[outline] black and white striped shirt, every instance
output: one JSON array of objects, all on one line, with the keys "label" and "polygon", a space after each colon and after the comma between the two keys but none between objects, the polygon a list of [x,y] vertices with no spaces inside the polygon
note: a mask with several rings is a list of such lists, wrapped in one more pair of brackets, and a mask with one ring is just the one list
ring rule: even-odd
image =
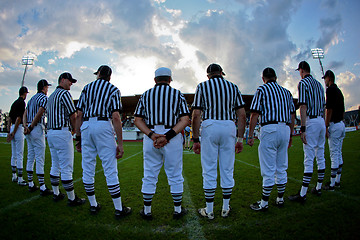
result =
[{"label": "black and white striped shirt", "polygon": [[192,107],[194,109],[199,109],[203,111],[203,120],[209,119],[220,120],[232,120],[236,119],[236,115],[235,110],[236,110],[245,106],[245,103],[242,98],[241,93],[236,85],[230,82],[219,76],[220,77],[215,77],[203,82],[198,85],[195,93],[194,100]]},{"label": "black and white striped shirt", "polygon": [[76,107],[79,110],[83,112],[83,118],[98,117],[104,117],[111,118],[113,112],[117,111],[121,113],[122,109],[121,98],[120,90],[115,86],[108,81],[102,79],[98,79],[86,85],[83,89]]},{"label": "black and white striped shirt", "polygon": [[298,85],[299,97],[298,101],[300,105],[307,105],[307,116],[314,117],[319,116],[323,117],[325,106],[325,98],[324,89],[320,82],[319,82],[310,75],[306,75],[299,83]]},{"label": "black and white striped shirt", "polygon": [[69,91],[66,90],[59,86],[58,86],[54,92],[49,96],[47,110],[48,123],[47,127],[50,129],[65,127],[69,127],[70,125],[70,115],[72,115],[76,111],[74,103],[71,95]]},{"label": "black and white striped shirt", "polygon": [[272,81],[265,84],[259,87],[254,95],[251,105],[250,110],[253,112],[258,112],[261,116],[261,125],[264,125],[272,123],[283,122],[290,124],[291,122],[291,114],[296,111],[291,92],[278,84],[277,82]]},{"label": "black and white striped shirt", "polygon": [[[42,107],[46,110],[48,98],[43,92],[39,92],[33,96],[29,101],[26,108],[27,114],[27,123],[31,123],[34,119],[40,107]],[[42,116],[41,120],[39,122],[45,125],[45,118],[46,114],[45,112]]]},{"label": "black and white striped shirt", "polygon": [[155,125],[165,125],[168,129],[176,125],[180,117],[190,114],[184,95],[178,90],[171,87],[166,83],[157,83],[154,87],[144,92],[139,100],[134,114],[136,117],[140,117],[144,119],[146,123],[150,128]]}]

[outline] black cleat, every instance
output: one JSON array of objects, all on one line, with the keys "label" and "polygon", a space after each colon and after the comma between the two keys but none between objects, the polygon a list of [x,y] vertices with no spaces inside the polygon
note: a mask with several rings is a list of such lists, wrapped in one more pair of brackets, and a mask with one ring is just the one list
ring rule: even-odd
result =
[{"label": "black cleat", "polygon": [[268,205],[264,206],[261,206],[261,201],[258,201],[250,205],[250,207],[251,209],[256,211],[260,211],[264,212],[268,210]]},{"label": "black cleat", "polygon": [[40,190],[40,195],[43,196],[53,195],[53,191],[47,188],[44,190]]},{"label": "black cleat", "polygon": [[31,188],[30,185],[28,190],[30,191],[28,192],[34,192],[38,190],[40,188],[34,184]]},{"label": "black cleat", "polygon": [[57,202],[64,199],[65,196],[66,195],[60,192],[59,193],[58,195],[53,194],[53,198],[54,202]]},{"label": "black cleat", "polygon": [[335,187],[340,188],[340,182],[335,182]]},{"label": "black cleat", "polygon": [[306,195],[302,196],[300,196],[300,192],[298,192],[298,193],[294,195],[291,195],[287,198],[291,201],[299,202],[301,203],[305,203],[306,201]]},{"label": "black cleat", "polygon": [[131,214],[132,211],[130,207],[128,207],[122,206],[122,211],[118,210],[115,210],[115,218],[118,219],[119,219],[128,215]]},{"label": "black cleat", "polygon": [[100,212],[101,206],[99,202],[97,202],[97,206],[90,206],[90,214],[94,215],[98,214],[99,210]]},{"label": "black cleat", "polygon": [[317,196],[321,196],[322,194],[321,189],[317,190],[315,186],[313,189],[312,187],[311,193]]},{"label": "black cleat", "polygon": [[82,205],[87,201],[83,198],[79,198],[79,197],[75,195],[75,199],[73,200],[69,200],[68,198],[68,206],[69,206],[73,207]]},{"label": "black cleat", "polygon": [[335,186],[330,186],[330,182],[326,183],[323,187],[324,190],[329,191],[335,191],[335,188],[336,184],[335,182]]},{"label": "black cleat", "polygon": [[284,207],[284,200],[280,200],[276,199],[275,204],[278,208],[280,208]]},{"label": "black cleat", "polygon": [[152,214],[151,212],[146,214],[145,213],[143,208],[140,212],[140,215],[143,219],[148,220],[152,220],[153,219]]},{"label": "black cleat", "polygon": [[173,215],[173,219],[179,219],[181,218],[188,213],[187,209],[182,207],[181,208],[181,212],[174,212]]}]

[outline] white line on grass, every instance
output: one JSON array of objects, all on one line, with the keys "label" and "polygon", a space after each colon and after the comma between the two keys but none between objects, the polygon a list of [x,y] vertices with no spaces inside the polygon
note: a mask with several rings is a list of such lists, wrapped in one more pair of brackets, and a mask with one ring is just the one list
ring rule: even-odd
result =
[{"label": "white line on grass", "polygon": [[[332,192],[340,196],[351,199],[351,200],[360,201],[359,197],[355,197],[351,195],[343,194],[344,193],[337,191]],[[246,165],[259,169],[261,167],[245,162],[238,159],[235,160]],[[296,182],[301,183],[302,183],[302,181],[295,178],[291,177],[288,176],[288,180],[289,179]],[[315,186],[312,184],[308,185],[311,186]]]},{"label": "white line on grass", "polygon": [[196,213],[197,211],[191,199],[190,191],[186,178],[184,178],[184,187],[183,202],[185,202],[189,207],[188,206],[189,213],[188,211],[188,216],[186,216],[186,222],[185,227],[188,231],[188,239],[206,239],[201,225],[199,221],[199,218]]},{"label": "white line on grass", "polygon": [[[5,207],[0,209],[0,214],[5,213],[5,212],[23,204],[25,204],[37,199],[40,198],[40,195],[37,195],[30,198],[20,201],[15,202]],[[119,164],[125,161],[142,153],[142,151],[139,152],[134,154],[123,159],[120,159],[117,161],[118,163]],[[74,183],[78,182],[82,180],[82,178],[79,178],[73,181]],[[103,171],[103,168],[102,168],[98,170],[97,169],[96,173]],[[63,189],[62,185],[60,188]]]}]

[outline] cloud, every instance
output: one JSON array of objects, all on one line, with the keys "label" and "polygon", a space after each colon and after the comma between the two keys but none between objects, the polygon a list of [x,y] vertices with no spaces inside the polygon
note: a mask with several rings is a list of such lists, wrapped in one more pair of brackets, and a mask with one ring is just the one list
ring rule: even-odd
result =
[{"label": "cloud", "polygon": [[320,20],[320,24],[319,28],[321,32],[321,36],[317,42],[317,46],[324,49],[325,53],[329,47],[338,44],[340,40],[341,41],[339,33],[341,29],[342,23],[342,18],[338,15],[335,16],[323,19]]},{"label": "cloud", "polygon": [[339,75],[336,75],[336,83],[343,93],[345,102],[346,110],[351,109],[353,109],[360,105],[360,102],[358,97],[360,90],[359,81],[360,83],[360,76],[357,75],[349,71],[345,71],[347,72],[340,73]]}]

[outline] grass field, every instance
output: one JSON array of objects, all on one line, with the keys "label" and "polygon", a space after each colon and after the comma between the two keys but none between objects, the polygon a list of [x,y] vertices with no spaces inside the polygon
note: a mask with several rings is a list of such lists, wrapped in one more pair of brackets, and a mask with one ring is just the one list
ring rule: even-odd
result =
[{"label": "grass field", "polygon": [[[360,186],[359,182],[360,168],[360,131],[346,134],[343,150],[344,163],[341,187],[334,192],[323,192],[321,198],[308,193],[307,202],[303,205],[287,201],[284,208],[279,209],[274,206],[276,190],[271,194],[268,212],[253,212],[248,205],[261,198],[261,179],[257,154],[258,141],[254,147],[245,146],[243,153],[236,155],[235,172],[236,183],[231,200],[232,211],[230,216],[226,219],[221,218],[220,213],[222,202],[221,189],[217,188],[215,200],[215,219],[211,221],[198,217],[197,209],[205,206],[202,183],[200,156],[184,150],[184,189],[183,204],[190,212],[181,220],[172,220],[173,205],[165,173],[162,168],[153,202],[152,209],[154,219],[150,222],[142,220],[138,213],[143,205],[141,189],[143,171],[142,162],[142,142],[124,142],[125,153],[123,158],[118,160],[118,165],[122,199],[125,204],[133,209],[132,215],[118,221],[114,217],[113,204],[107,188],[100,161],[98,161],[95,188],[97,199],[103,207],[97,216],[89,215],[89,203],[75,208],[68,207],[65,200],[56,203],[52,201],[52,197],[40,197],[39,192],[29,193],[26,188],[11,182],[11,169],[10,165],[11,147],[3,137],[0,141],[0,239],[197,239],[360,239],[359,227],[360,221]],[[299,137],[294,137],[293,145],[289,152],[288,182],[285,197],[298,191],[300,187],[303,173],[303,152]],[[75,153],[74,185],[76,193],[82,197],[86,197],[82,183],[81,154]],[[50,187],[49,173],[51,164],[49,149],[46,149],[46,185]],[[325,182],[329,181],[330,165],[328,148],[326,147],[327,168]],[[317,180],[313,176],[310,189]]]}]

